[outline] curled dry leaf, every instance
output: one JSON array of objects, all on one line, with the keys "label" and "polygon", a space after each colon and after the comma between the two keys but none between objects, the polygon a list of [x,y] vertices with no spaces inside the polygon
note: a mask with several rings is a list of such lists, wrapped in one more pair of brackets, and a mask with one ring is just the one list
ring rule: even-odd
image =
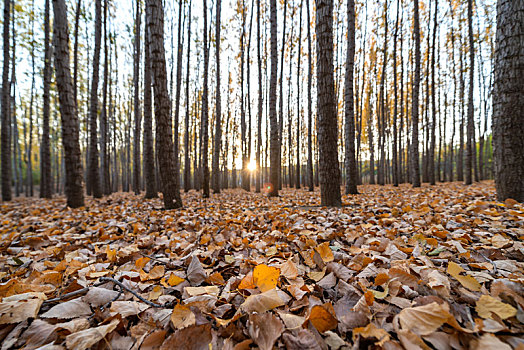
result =
[{"label": "curled dry leaf", "polygon": [[40,316],[46,318],[71,319],[89,315],[92,313],[91,309],[88,304],[83,301],[82,302],[82,298],[79,298],[58,304],[53,307],[45,313]]},{"label": "curled dry leaf", "polygon": [[111,332],[116,328],[120,321],[117,319],[113,319],[109,324],[84,330],[71,334],[66,337],[66,345],[68,349],[83,350],[88,349],[103,339]]},{"label": "curled dry leaf", "polygon": [[390,339],[390,337],[387,331],[381,328],[376,327],[373,323],[369,323],[366,327],[361,327],[353,329],[353,339],[355,340],[358,335],[364,338],[373,338],[377,339],[376,344],[377,346],[381,346]]}]

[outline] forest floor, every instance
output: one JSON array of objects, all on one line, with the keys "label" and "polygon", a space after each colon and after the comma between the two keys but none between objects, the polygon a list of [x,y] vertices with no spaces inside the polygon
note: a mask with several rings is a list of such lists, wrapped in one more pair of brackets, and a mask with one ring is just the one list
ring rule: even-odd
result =
[{"label": "forest floor", "polygon": [[357,348],[414,349],[524,349],[524,205],[511,200],[496,202],[493,182],[487,181],[468,186],[453,182],[414,189],[409,186],[360,186],[361,195],[343,197],[344,208],[328,209],[319,207],[319,191],[283,189],[281,198],[269,199],[264,195],[229,189],[205,201],[195,190],[183,195],[184,209],[163,211],[161,201],[119,192],[99,200],[87,199],[87,208],[66,209],[64,197],[48,200],[20,198],[0,205],[0,348],[46,349],[247,349],[251,348],[328,349]]}]

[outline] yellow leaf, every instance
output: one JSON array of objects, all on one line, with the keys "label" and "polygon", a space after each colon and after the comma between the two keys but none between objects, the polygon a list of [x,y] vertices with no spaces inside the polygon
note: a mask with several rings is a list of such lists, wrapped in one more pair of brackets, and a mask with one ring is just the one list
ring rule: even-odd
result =
[{"label": "yellow leaf", "polygon": [[241,281],[238,287],[238,289],[253,289],[256,287],[253,280],[253,273],[251,270]]},{"label": "yellow leaf", "polygon": [[323,333],[329,330],[336,329],[338,322],[334,315],[335,314],[332,306],[330,303],[326,303],[322,305],[316,305],[311,309],[311,313],[308,319],[319,332]]},{"label": "yellow leaf", "polygon": [[106,252],[107,258],[109,262],[113,262],[116,261],[117,250],[115,249],[110,249],[109,246],[106,246]]},{"label": "yellow leaf", "polygon": [[512,306],[508,304],[502,302],[497,299],[492,297],[488,295],[482,295],[476,303],[475,309],[480,316],[485,319],[492,319],[492,312],[498,316],[502,319],[506,319],[514,316],[517,314],[517,310]]},{"label": "yellow leaf", "polygon": [[151,292],[149,294],[149,300],[157,300],[163,293],[163,288],[160,286],[155,286]]},{"label": "yellow leaf", "polygon": [[325,242],[315,248],[315,250],[319,253],[321,257],[323,262],[326,263],[330,262],[334,260],[334,256],[332,251],[330,247],[329,246],[329,242]]},{"label": "yellow leaf", "polygon": [[181,305],[177,304],[174,308],[170,318],[173,325],[175,329],[181,329],[195,324],[196,320],[194,313],[186,306]]},{"label": "yellow leaf", "polygon": [[278,281],[280,274],[280,269],[273,267],[268,266],[264,264],[260,264],[255,267],[253,273],[253,281],[256,286],[263,292],[273,289],[277,286]]},{"label": "yellow leaf", "polygon": [[449,262],[447,270],[447,273],[456,279],[466,288],[472,291],[480,291],[481,287],[480,283],[473,277],[465,274],[465,270],[457,264],[453,262]]},{"label": "yellow leaf", "polygon": [[150,258],[148,257],[141,257],[135,261],[135,266],[139,269],[143,269],[150,260]]},{"label": "yellow leaf", "polygon": [[381,347],[385,342],[389,341],[390,337],[387,331],[381,328],[376,327],[372,322],[365,327],[359,327],[353,329],[353,339],[355,342],[357,334],[365,338],[377,338],[377,342],[374,344]]},{"label": "yellow leaf", "polygon": [[172,273],[171,274],[167,282],[168,285],[172,287],[177,285],[183,282],[185,280]]},{"label": "yellow leaf", "polygon": [[151,269],[149,273],[147,273],[142,270],[140,272],[140,278],[142,282],[150,280],[155,280],[159,279],[163,277],[165,272],[165,269],[163,265],[158,265]]}]

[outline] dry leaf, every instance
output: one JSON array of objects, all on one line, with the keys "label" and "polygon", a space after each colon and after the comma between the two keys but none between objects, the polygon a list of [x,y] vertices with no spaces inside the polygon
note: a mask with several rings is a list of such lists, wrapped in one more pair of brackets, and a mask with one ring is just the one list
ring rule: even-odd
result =
[{"label": "dry leaf", "polygon": [[280,269],[276,268],[277,267],[268,266],[264,264],[260,264],[255,267],[253,271],[253,281],[256,286],[263,292],[273,289],[277,286],[278,281],[280,274]]},{"label": "dry leaf", "polygon": [[276,289],[272,289],[267,291],[260,294],[252,295],[247,297],[243,304],[240,305],[240,309],[241,309],[245,312],[250,313],[255,312],[262,313],[277,307],[284,305],[284,302],[279,295]]},{"label": "dry leaf", "polygon": [[97,343],[104,338],[111,332],[115,329],[120,322],[118,319],[113,319],[109,324],[87,329],[71,334],[66,337],[66,345],[68,349],[81,350],[89,349],[89,348]]},{"label": "dry leaf", "polygon": [[170,318],[173,326],[176,329],[181,329],[195,324],[196,319],[194,314],[189,308],[189,307],[177,304],[174,308]]},{"label": "dry leaf", "polygon": [[506,319],[515,316],[517,313],[517,311],[514,307],[488,295],[482,295],[476,303],[475,311],[477,311],[478,315],[485,319],[492,319],[492,313],[496,314],[496,315],[502,319]]},{"label": "dry leaf", "polygon": [[369,323],[366,327],[361,327],[353,329],[353,340],[355,341],[357,334],[365,338],[375,338],[378,340],[374,345],[381,346],[390,339],[388,332],[381,328],[377,328],[373,323]]},{"label": "dry leaf", "polygon": [[0,324],[7,324],[18,323],[26,320],[29,318],[35,318],[37,315],[44,300],[46,299],[45,294],[41,293],[25,293],[3,298],[0,304]]},{"label": "dry leaf", "polygon": [[326,303],[322,305],[314,305],[308,318],[308,319],[319,332],[322,333],[336,328],[338,322],[335,316],[335,313],[331,304],[330,303]]},{"label": "dry leaf", "polygon": [[249,316],[249,325],[248,329],[250,337],[251,337],[261,350],[271,350],[275,342],[281,335],[284,329],[284,327],[281,321],[271,313],[262,313],[260,314],[253,314]]},{"label": "dry leaf", "polygon": [[481,287],[480,283],[473,277],[465,274],[465,270],[457,264],[453,262],[449,262],[447,272],[449,274],[456,279],[466,288],[472,291],[480,291]]},{"label": "dry leaf", "polygon": [[53,307],[45,313],[40,316],[46,318],[71,319],[85,316],[91,315],[92,313],[91,309],[88,304],[82,301],[82,298],[79,298],[58,304]]}]

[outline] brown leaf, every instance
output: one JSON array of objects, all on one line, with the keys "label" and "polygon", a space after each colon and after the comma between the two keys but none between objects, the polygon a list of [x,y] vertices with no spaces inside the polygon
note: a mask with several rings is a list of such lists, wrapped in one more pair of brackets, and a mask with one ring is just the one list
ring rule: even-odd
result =
[{"label": "brown leaf", "polygon": [[311,310],[310,315],[308,319],[319,332],[322,333],[329,330],[335,329],[338,323],[332,306],[330,303],[326,303],[322,305],[315,305]]},{"label": "brown leaf", "polygon": [[281,321],[271,313],[263,313],[250,315],[248,331],[251,337],[261,350],[271,350],[275,342],[281,335],[284,329],[284,327]]},{"label": "brown leaf", "polygon": [[113,319],[109,324],[84,330],[71,334],[66,337],[66,345],[68,349],[83,350],[87,349],[94,345],[106,337],[106,335],[113,331],[117,326],[121,322],[117,319]]}]

